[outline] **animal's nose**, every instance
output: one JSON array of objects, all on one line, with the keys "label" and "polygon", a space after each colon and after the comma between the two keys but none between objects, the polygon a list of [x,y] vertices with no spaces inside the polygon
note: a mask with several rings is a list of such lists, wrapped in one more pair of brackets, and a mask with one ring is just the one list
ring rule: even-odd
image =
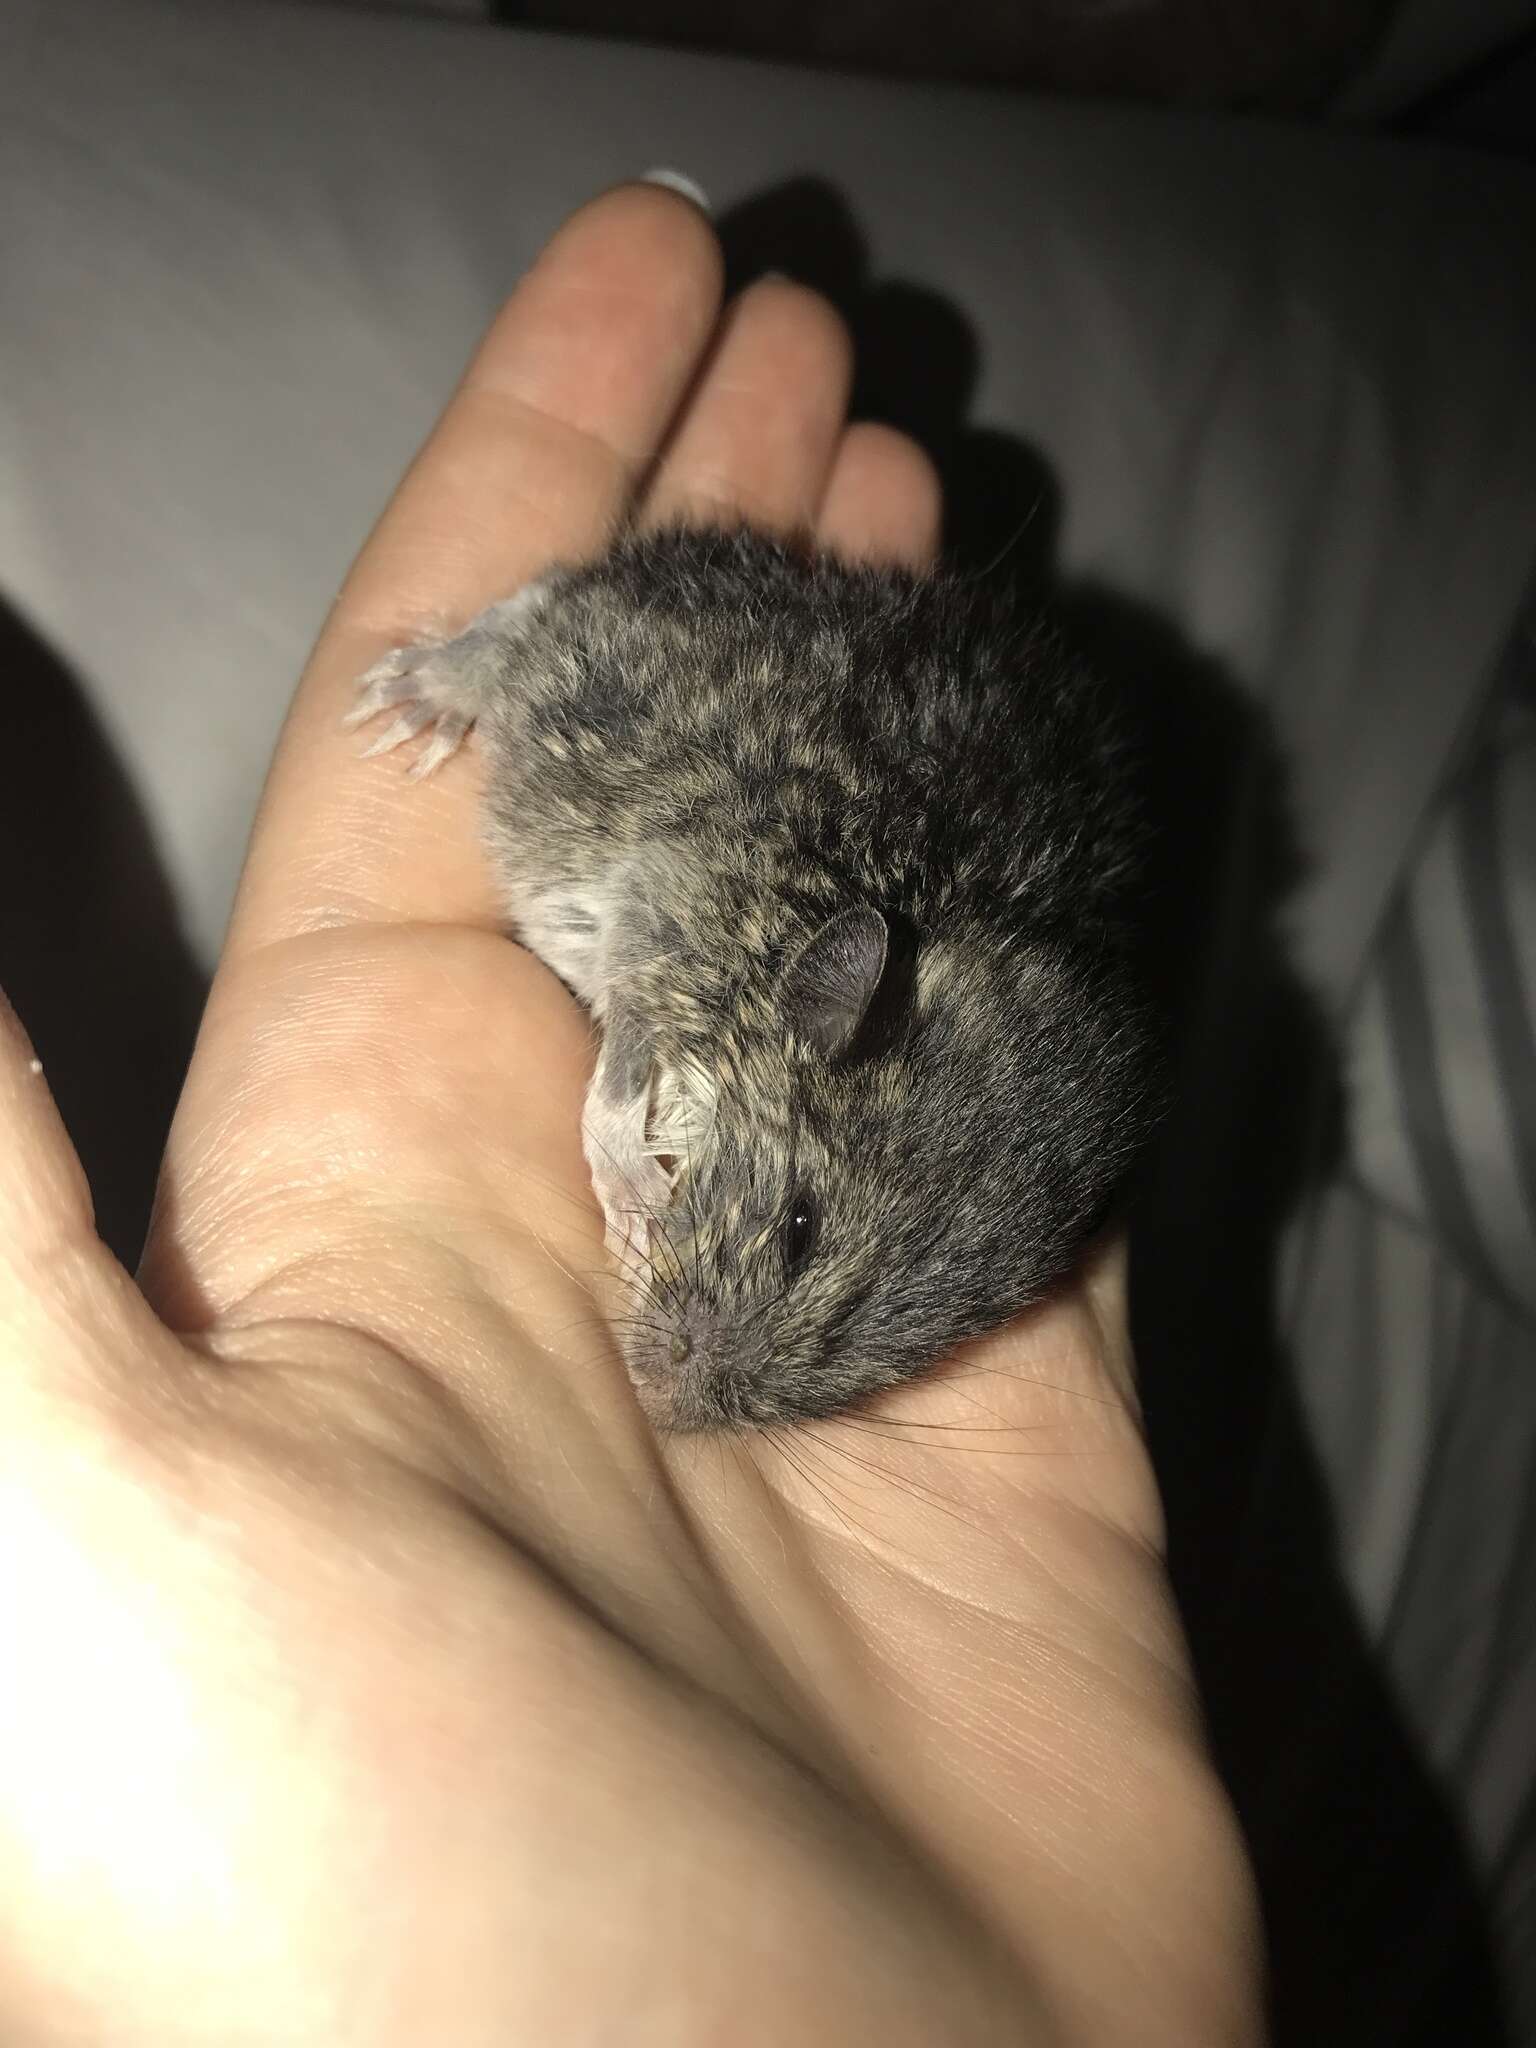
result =
[{"label": "animal's nose", "polygon": [[681,1365],[689,1358],[692,1348],[692,1340],[686,1332],[679,1332],[672,1337],[670,1347],[671,1358],[674,1365]]}]

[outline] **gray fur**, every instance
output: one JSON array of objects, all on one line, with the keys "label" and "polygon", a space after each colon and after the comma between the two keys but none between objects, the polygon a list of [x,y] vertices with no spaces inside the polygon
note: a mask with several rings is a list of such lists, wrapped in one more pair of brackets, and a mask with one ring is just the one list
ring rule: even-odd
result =
[{"label": "gray fur", "polygon": [[588,1158],[632,1299],[625,1354],[649,1413],[674,1429],[824,1415],[903,1379],[1037,1299],[1066,1271],[1107,1210],[1157,1111],[1156,1040],[1132,964],[1140,829],[1125,752],[1104,698],[1040,622],[1011,614],[961,580],[846,567],[743,532],[625,537],[602,561],[544,577],[534,599],[491,609],[458,640],[388,656],[364,681],[363,706],[427,708],[440,736],[476,725],[487,763],[486,838],[510,922],[610,1028],[585,1114]]}]

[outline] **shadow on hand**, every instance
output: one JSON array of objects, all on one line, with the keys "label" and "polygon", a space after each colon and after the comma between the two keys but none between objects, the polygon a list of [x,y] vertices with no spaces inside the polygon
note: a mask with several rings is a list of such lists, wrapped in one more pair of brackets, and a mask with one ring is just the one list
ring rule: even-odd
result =
[{"label": "shadow on hand", "polygon": [[917,287],[872,280],[859,230],[833,190],[807,180],[748,202],[720,223],[732,289],[773,268],[817,287],[843,312],[857,344],[854,416],[880,418],[911,433],[936,461],[946,486],[949,561],[1045,606],[1133,710],[1143,739],[1154,828],[1148,949],[1173,1021],[1177,1103],[1133,1196],[1132,1319],[1151,1446],[1168,1515],[1171,1566],[1205,1699],[1215,1753],[1247,1834],[1264,1903],[1277,2048],[1407,2048],[1410,2043],[1492,2048],[1507,2041],[1488,1918],[1459,1826],[1391,1696],[1339,1572],[1333,1516],[1286,1355],[1275,1294],[1281,1233],[1337,1161],[1340,1090],[1337,1051],[1278,940],[1279,913],[1304,870],[1288,816],[1283,768],[1267,714],[1148,607],[1055,573],[1059,493],[1046,464],[1018,440],[967,423],[980,360],[975,333],[951,304]]},{"label": "shadow on hand", "polygon": [[0,660],[13,769],[0,817],[0,981],[33,1042],[90,1182],[101,1237],[131,1270],[142,1246],[159,1161],[201,1010],[206,987],[186,945],[146,819],[77,681],[16,612],[0,602]]}]

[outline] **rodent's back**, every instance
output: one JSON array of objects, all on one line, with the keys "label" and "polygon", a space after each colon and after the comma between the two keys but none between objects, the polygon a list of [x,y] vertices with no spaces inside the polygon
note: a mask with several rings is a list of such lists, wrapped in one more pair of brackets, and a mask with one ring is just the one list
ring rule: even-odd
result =
[{"label": "rodent's back", "polygon": [[1126,752],[1103,694],[1043,623],[1010,611],[961,578],[846,566],[752,534],[676,531],[627,539],[597,563],[559,575],[536,623],[527,663],[549,679],[521,713],[516,772],[503,780],[498,819],[515,863],[539,862],[561,829],[643,851],[666,841],[698,850],[704,897],[672,907],[727,944],[746,919],[771,947],[800,921],[855,892],[928,927],[964,910],[1012,924],[1060,920],[1112,930],[1124,911],[1142,834]]}]

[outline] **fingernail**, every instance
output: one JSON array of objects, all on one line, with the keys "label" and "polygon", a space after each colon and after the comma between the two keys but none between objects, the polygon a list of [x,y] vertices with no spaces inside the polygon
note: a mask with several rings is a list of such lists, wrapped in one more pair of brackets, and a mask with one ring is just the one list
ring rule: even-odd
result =
[{"label": "fingernail", "polygon": [[656,167],[642,174],[640,181],[657,185],[674,192],[690,201],[707,215],[712,215],[712,207],[707,194],[697,182],[678,170],[665,167]]}]

